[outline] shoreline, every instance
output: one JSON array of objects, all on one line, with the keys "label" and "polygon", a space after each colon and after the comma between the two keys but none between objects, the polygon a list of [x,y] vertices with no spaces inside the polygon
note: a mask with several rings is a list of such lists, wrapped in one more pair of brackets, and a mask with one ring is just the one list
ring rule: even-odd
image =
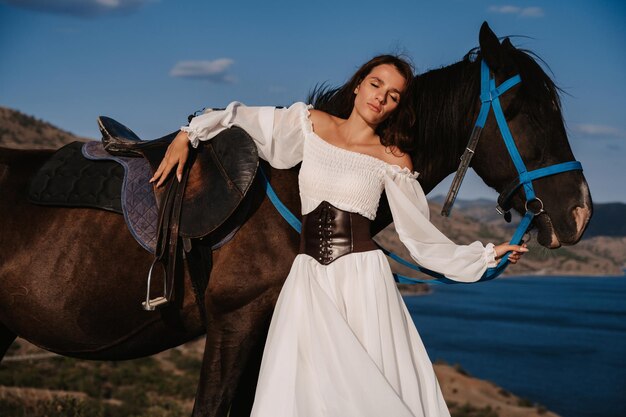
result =
[{"label": "shoreline", "polygon": [[[553,274],[547,275],[539,274],[509,275],[501,276],[495,279],[507,279],[511,278],[515,279],[524,278],[532,279],[549,278],[561,278],[566,279],[575,278],[589,278],[593,279],[600,278],[618,279],[622,278],[626,278],[626,271],[625,269],[621,275],[589,275],[571,274],[569,275],[565,274],[559,275]],[[396,283],[399,291],[402,297],[417,297],[430,295],[434,293],[433,285],[440,285],[438,284],[429,284],[425,283],[415,284],[402,284]],[[414,289],[410,287],[416,287]]]},{"label": "shoreline", "polygon": [[585,274],[551,273],[547,274],[537,273],[518,274],[512,275],[503,275],[498,278],[536,278],[540,277],[551,278],[626,278],[626,269],[623,270],[621,275],[613,274],[600,273],[594,274]]},{"label": "shoreline", "polygon": [[[619,360],[626,338],[619,319],[624,313],[623,295],[626,290],[626,277],[599,276],[582,279],[578,277],[552,275],[541,281],[539,276],[518,276],[499,285],[463,288],[459,289],[446,287],[435,289],[435,296],[428,298],[406,298],[407,305],[432,359],[439,359],[462,364],[479,378],[489,380],[566,415],[595,415],[592,410],[603,410],[597,415],[612,415],[623,406],[613,381],[623,380],[625,370],[614,366]],[[567,392],[585,392],[577,404],[567,399]]]},{"label": "shoreline", "polygon": [[[65,357],[55,354],[51,354],[21,338],[16,339],[15,344],[8,357],[22,359],[5,362],[3,371],[7,376],[19,373],[39,374],[42,369],[55,368],[60,375],[78,376],[88,370],[92,372],[101,372],[109,378],[136,370],[133,366],[134,361],[142,361],[143,371],[155,376],[166,370],[177,369],[177,379],[189,384],[189,374],[195,375],[194,361],[190,367],[181,367],[181,357],[188,361],[201,360],[205,340],[201,337],[195,340],[149,357],[127,361],[90,361]],[[511,392],[492,382],[470,374],[460,365],[437,361],[432,364],[448,407],[452,411],[471,410],[475,412],[486,412],[494,410],[504,417],[558,417],[558,415],[540,404]],[[0,408],[10,406],[31,410],[33,416],[44,416],[43,410],[48,401],[62,407],[82,407],[86,410],[98,406],[114,411],[124,405],[128,407],[143,407],[120,395],[118,388],[113,388],[109,399],[90,395],[71,378],[71,387],[59,388],[60,378],[54,378],[54,383],[41,378],[33,377],[31,383],[19,384],[0,384]],[[179,411],[172,415],[190,415],[193,405],[193,390],[184,395],[179,394],[171,398],[169,404],[171,409]],[[141,380],[139,376],[126,381],[130,384],[141,384]],[[141,386],[153,395],[157,392],[152,386]]]}]

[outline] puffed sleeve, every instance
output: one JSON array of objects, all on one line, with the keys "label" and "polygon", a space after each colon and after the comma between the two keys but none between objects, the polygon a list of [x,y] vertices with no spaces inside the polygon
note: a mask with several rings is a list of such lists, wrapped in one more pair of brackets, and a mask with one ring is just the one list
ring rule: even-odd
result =
[{"label": "puffed sleeve", "polygon": [[310,122],[308,118],[308,111],[310,107],[303,103],[295,103],[288,108],[262,107],[248,107],[238,102],[232,102],[223,110],[207,110],[202,114],[193,118],[188,126],[184,126],[180,129],[187,132],[192,146],[197,147],[200,140],[208,140],[214,137],[224,130],[233,126],[239,126],[249,134],[257,145],[260,157],[267,161],[274,167],[280,169],[290,168],[302,161],[303,149],[305,134],[310,128]]},{"label": "puffed sleeve", "polygon": [[476,241],[468,245],[457,245],[437,229],[429,220],[429,209],[425,195],[417,179],[417,173],[412,173],[406,168],[402,169],[394,166],[390,166],[385,176],[385,188],[395,227],[401,241],[406,246],[414,260],[420,265],[430,270],[438,272],[455,281],[472,282],[479,280],[487,268],[496,266],[494,246],[491,242],[484,246],[481,242]]}]

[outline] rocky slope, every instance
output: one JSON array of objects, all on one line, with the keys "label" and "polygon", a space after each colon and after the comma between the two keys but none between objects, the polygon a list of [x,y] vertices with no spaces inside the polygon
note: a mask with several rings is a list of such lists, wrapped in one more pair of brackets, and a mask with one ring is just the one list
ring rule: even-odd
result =
[{"label": "rocky slope", "polygon": [[[577,275],[584,276],[607,275],[623,276],[626,265],[626,236],[613,235],[585,237],[576,245],[549,250],[541,246],[531,237],[529,244],[530,252],[524,256],[519,264],[510,266],[503,275]],[[440,215],[441,206],[435,200],[430,202],[431,220],[443,233],[458,244],[466,244],[476,241],[500,243],[509,240],[517,223],[510,227],[499,215],[488,215],[486,211],[493,211],[493,202],[476,204],[468,208],[458,208],[449,219]],[[410,260],[408,252],[398,240],[392,224],[377,236],[379,243],[403,257]],[[400,273],[416,276],[411,270],[401,266],[393,267]],[[603,208],[604,204],[599,204],[595,207]],[[590,224],[592,226],[596,214]]]},{"label": "rocky slope", "polygon": [[[4,417],[116,417],[135,416],[186,417],[190,415],[204,346],[204,338],[197,340],[148,358],[121,362],[99,362],[75,360],[47,353],[19,338],[11,348],[5,360],[0,365],[0,414]],[[506,391],[490,382],[477,379],[468,375],[460,366],[437,363],[434,367],[446,401],[453,417],[557,417],[544,407]]]},{"label": "rocky slope", "polygon": [[86,141],[86,139],[60,129],[46,122],[24,114],[18,111],[4,107],[0,107],[0,146],[13,148],[26,149],[56,149],[63,145],[77,140]]}]

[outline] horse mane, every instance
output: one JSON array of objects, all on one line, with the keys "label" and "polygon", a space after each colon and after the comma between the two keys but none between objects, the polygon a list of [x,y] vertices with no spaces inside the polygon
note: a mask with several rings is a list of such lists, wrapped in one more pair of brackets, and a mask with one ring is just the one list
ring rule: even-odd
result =
[{"label": "horse mane", "polygon": [[541,131],[545,131],[547,127],[540,123],[541,115],[556,111],[559,115],[559,119],[561,126],[564,123],[560,98],[560,93],[564,92],[544,70],[539,63],[543,64],[552,74],[552,72],[547,63],[535,53],[529,50],[511,48],[509,52],[515,66],[518,70],[522,81],[521,87],[517,95],[517,100],[515,100],[505,113],[506,118],[513,117],[521,110],[530,117],[530,122],[536,124],[536,128]]},{"label": "horse mane", "polygon": [[[413,159],[414,166],[420,170],[423,176],[440,175],[444,170],[444,176],[458,165],[459,157],[465,148],[478,113],[479,108],[476,104],[480,94],[480,72],[478,68],[481,56],[479,48],[473,48],[459,62],[423,73],[416,76],[413,85],[413,98],[417,117],[413,132],[416,150]],[[541,115],[558,110],[562,123],[561,106],[559,95],[562,91],[546,73],[538,62],[546,63],[532,51],[509,47],[505,52],[522,80],[516,99],[508,106],[504,114],[508,121],[521,111],[528,115],[535,128],[541,131],[546,131],[550,128],[540,123]]]},{"label": "horse mane", "polygon": [[413,157],[413,164],[420,172],[422,177],[428,177],[441,171],[441,167],[449,167],[454,166],[458,163],[459,153],[463,146],[459,138],[464,137],[471,128],[472,121],[475,117],[469,112],[478,96],[480,88],[480,79],[468,54],[461,61],[448,66],[428,71],[415,77],[413,87],[413,98],[416,116],[416,120],[413,130],[416,151]]},{"label": "horse mane", "polygon": [[[479,47],[472,49],[458,62],[451,65],[431,70],[415,76],[412,85],[411,101],[415,109],[416,121],[413,127],[413,143],[412,158],[414,167],[419,170],[423,178],[444,177],[457,167],[461,155],[469,139],[469,135],[477,117],[479,108],[476,104],[480,94],[480,75],[479,64],[481,56]],[[560,117],[551,119],[563,123],[559,93],[562,91],[544,70],[538,61],[549,69],[548,65],[536,54],[530,50],[513,48],[510,44],[502,47],[510,66],[515,68],[510,74],[518,73],[522,80],[515,99],[506,109],[505,116],[509,121],[522,110],[528,117],[535,130],[545,134],[553,128],[542,123],[545,115],[556,111]],[[307,102],[313,103],[315,107],[345,119],[350,114],[345,114],[346,104],[339,101],[337,93],[339,89],[323,83],[315,86],[308,94]]]}]

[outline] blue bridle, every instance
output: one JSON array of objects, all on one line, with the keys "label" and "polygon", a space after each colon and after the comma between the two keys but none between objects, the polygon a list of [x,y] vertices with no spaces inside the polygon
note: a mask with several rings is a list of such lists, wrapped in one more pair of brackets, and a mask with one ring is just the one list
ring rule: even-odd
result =
[{"label": "blue bridle", "polygon": [[[535,194],[532,182],[533,180],[560,173],[575,170],[582,170],[582,164],[577,161],[570,161],[528,171],[524,164],[508,127],[500,102],[499,97],[511,88],[521,82],[520,75],[515,75],[497,86],[488,66],[483,59],[481,65],[481,91],[480,95],[481,107],[469,141],[474,144],[467,148],[461,161],[465,160],[465,169],[469,164],[476,144],[487,119],[490,109],[492,108],[501,134],[519,176],[499,195],[497,209],[509,222],[510,218],[511,198],[518,188],[523,187],[526,199],[525,212],[509,243],[513,245],[519,245],[529,228],[534,217],[544,212],[543,203]],[[452,280],[439,273],[414,264],[379,246],[382,251],[393,260],[409,268],[431,276],[435,279],[422,280],[397,274],[393,274],[397,282],[413,284],[419,283],[438,284],[444,283],[449,284],[466,283]],[[264,172],[260,168],[261,178],[264,183],[267,195],[278,211],[297,232],[301,233],[301,222],[280,200],[271,186]],[[509,266],[508,252],[501,259],[496,267],[488,268],[478,282],[491,280],[499,276]],[[449,212],[465,172],[464,171],[452,182],[457,184],[456,191],[448,196],[450,200],[447,210]],[[536,201],[540,207],[533,211],[528,205]]]}]

